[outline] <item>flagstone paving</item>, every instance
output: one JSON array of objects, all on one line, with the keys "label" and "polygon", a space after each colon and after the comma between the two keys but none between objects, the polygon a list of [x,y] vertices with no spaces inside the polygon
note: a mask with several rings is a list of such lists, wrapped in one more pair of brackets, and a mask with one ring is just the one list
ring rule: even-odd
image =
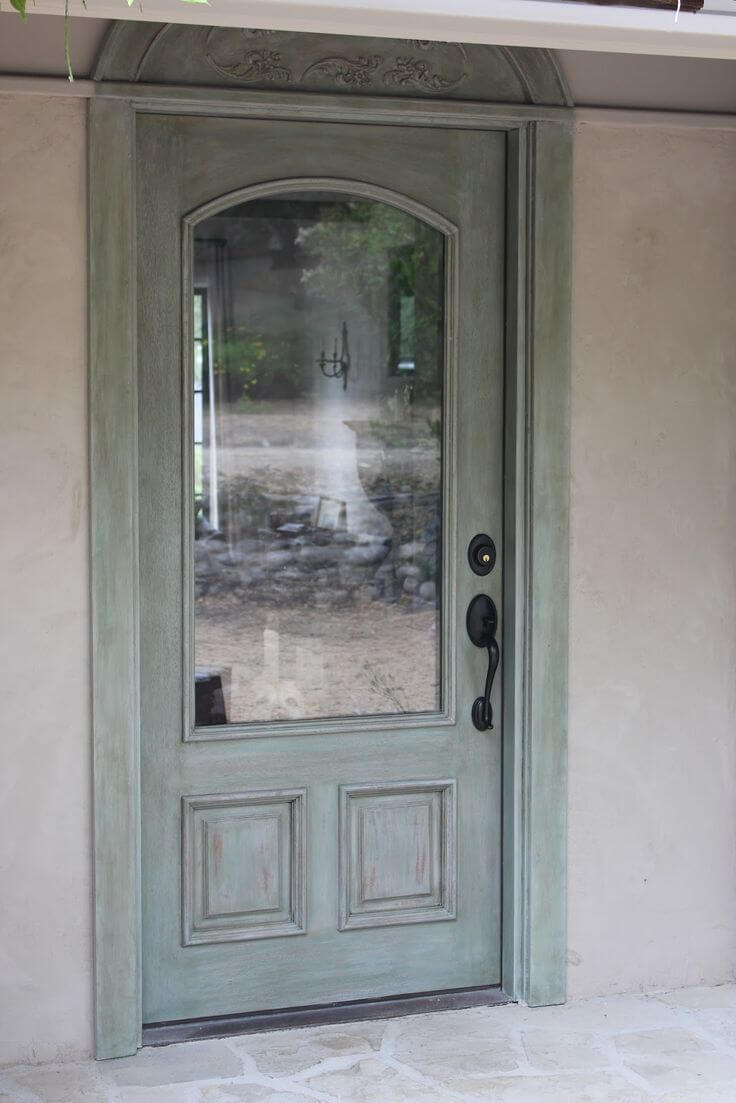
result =
[{"label": "flagstone paving", "polygon": [[0,1103],[462,1103],[702,1103],[736,1103],[736,984],[655,994],[571,1002],[563,1007],[532,1009],[514,1005],[420,1015],[389,1020],[257,1034],[146,1049],[134,1057],[110,1061],[15,1067],[0,1071]]}]

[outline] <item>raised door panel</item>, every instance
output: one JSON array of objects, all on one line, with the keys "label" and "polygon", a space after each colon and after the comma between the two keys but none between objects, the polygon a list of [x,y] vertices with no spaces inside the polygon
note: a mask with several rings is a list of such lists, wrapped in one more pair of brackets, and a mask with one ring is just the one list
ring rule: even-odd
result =
[{"label": "raised door panel", "polygon": [[305,933],[305,843],[304,830],[306,790],[278,790],[208,796],[187,796],[182,799],[182,904],[184,945],[236,941]]},{"label": "raised door panel", "polygon": [[342,786],[341,792],[340,881],[341,910],[340,929],[414,923],[453,919],[456,913],[456,856],[455,781],[448,780],[382,785]]}]

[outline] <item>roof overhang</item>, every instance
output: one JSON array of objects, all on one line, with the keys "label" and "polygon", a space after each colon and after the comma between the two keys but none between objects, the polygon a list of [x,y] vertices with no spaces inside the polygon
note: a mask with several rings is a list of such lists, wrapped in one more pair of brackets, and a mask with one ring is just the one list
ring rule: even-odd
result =
[{"label": "roof overhang", "polygon": [[[89,0],[87,7],[73,0],[71,10],[75,16],[279,29],[399,38],[413,38],[555,48],[736,59],[736,0],[708,0],[699,13],[666,11],[565,0],[246,0],[213,0],[209,3],[187,3],[180,0],[144,0],[130,9],[123,0]],[[39,13],[64,14],[64,0],[36,0],[32,10]]]}]

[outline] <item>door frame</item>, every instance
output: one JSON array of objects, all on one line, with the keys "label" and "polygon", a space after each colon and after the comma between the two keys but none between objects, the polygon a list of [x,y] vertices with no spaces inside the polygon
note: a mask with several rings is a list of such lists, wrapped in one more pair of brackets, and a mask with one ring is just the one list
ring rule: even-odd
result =
[{"label": "door frame", "polygon": [[97,85],[90,104],[89,149],[89,393],[90,443],[95,962],[94,969],[96,1055],[99,1059],[134,1054],[141,1044],[141,893],[138,600],[138,502],[135,243],[136,119],[139,113],[191,114],[501,130],[507,134],[506,368],[505,392],[503,717],[502,988],[508,997],[534,1006],[564,1002],[566,990],[566,872],[570,306],[572,111],[568,108],[377,97],[253,91],[105,82]]}]

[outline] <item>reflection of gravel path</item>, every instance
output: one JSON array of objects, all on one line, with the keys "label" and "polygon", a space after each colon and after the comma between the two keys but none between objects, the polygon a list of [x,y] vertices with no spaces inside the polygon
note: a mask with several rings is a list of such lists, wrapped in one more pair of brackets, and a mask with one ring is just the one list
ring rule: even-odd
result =
[{"label": "reflection of gravel path", "polygon": [[258,720],[435,710],[438,706],[438,650],[437,611],[433,608],[414,609],[365,599],[326,609],[310,607],[277,608],[244,597],[199,599],[196,608],[196,666],[230,670],[231,683],[227,708],[228,720]]},{"label": "reflection of gravel path", "polygon": [[[316,476],[317,468],[316,455],[322,456],[322,451],[286,446],[247,446],[235,450],[225,449],[220,452],[221,478],[247,478],[252,485],[268,489],[273,494],[304,494],[335,493],[337,487],[320,485],[321,480]],[[359,454],[360,470],[374,476],[380,472],[386,480],[398,487],[403,481],[420,475],[425,485],[439,486],[439,461],[435,449],[419,448],[392,453],[373,448],[362,447]],[[341,470],[347,466],[345,455],[337,449],[332,456],[336,469]]]},{"label": "reflection of gravel path", "polygon": [[[329,490],[318,485],[325,464],[336,470],[347,470],[355,460],[355,452],[346,451],[344,426],[373,422],[379,425],[385,422],[386,415],[375,402],[355,400],[340,407],[320,407],[318,413],[310,402],[302,400],[284,400],[280,402],[254,404],[252,409],[225,408],[220,414],[218,463],[221,477],[226,479],[244,476],[257,484],[267,486],[272,493],[304,494],[325,493]],[[361,469],[375,473],[383,469],[385,476],[397,482],[411,472],[419,472],[428,484],[439,484],[440,466],[438,441],[427,432],[428,419],[438,412],[432,407],[418,409],[399,423],[408,447],[388,447],[379,439],[360,439],[356,455]]]}]

